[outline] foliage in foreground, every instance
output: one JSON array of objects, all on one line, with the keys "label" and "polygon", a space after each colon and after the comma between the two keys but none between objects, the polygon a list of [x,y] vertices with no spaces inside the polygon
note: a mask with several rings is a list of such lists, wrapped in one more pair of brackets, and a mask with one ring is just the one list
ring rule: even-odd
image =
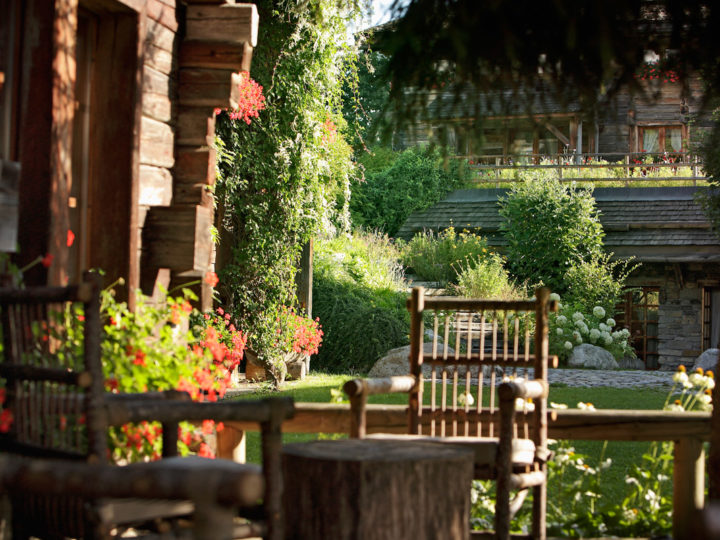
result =
[{"label": "foliage in foreground", "polygon": [[[603,442],[597,454],[590,456],[577,451],[568,441],[554,441],[552,448],[554,454],[548,465],[548,529],[548,536],[574,537],[615,536],[630,537],[662,536],[670,533],[672,526],[672,508],[673,442],[653,442],[637,463],[633,463],[619,491],[616,487],[614,496],[607,496],[610,487],[605,480],[610,474],[614,462],[608,451],[608,441]],[[715,384],[712,372],[704,373],[700,370],[688,376],[682,366],[673,376],[674,384],[663,404],[665,410],[707,410],[711,408],[710,392]],[[473,524],[482,529],[491,523],[494,510],[493,485],[486,482],[473,482]],[[515,527],[525,532],[529,531],[531,522],[530,505],[527,501],[515,521]],[[577,407],[589,410],[596,410],[592,404],[580,402]],[[556,407],[566,408],[563,404]]]},{"label": "foliage in foreground", "polygon": [[406,296],[401,269],[397,262],[398,253],[386,237],[376,234],[355,232],[352,236],[341,236],[331,240],[320,241],[316,243],[313,282],[313,314],[319,316],[323,324],[323,345],[313,361],[314,368],[333,373],[366,373],[380,356],[391,349],[408,343],[409,318],[405,305]]},{"label": "foliage in foreground", "polygon": [[379,230],[391,236],[395,235],[405,221],[413,212],[424,209],[441,200],[450,192],[467,185],[467,169],[465,163],[459,160],[445,161],[439,149],[427,149],[411,148],[401,153],[389,168],[376,172],[370,172],[353,187],[353,197],[350,202],[350,212],[354,226]]}]

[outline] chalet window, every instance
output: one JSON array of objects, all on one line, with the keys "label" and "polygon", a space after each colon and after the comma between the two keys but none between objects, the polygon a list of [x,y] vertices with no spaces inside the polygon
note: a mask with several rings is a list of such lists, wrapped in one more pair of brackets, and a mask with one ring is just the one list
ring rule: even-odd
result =
[{"label": "chalet window", "polygon": [[658,325],[659,287],[639,287],[625,292],[624,301],[619,307],[620,312],[616,318],[619,326],[626,328],[630,331],[631,344],[636,352],[638,358],[644,362],[646,369],[657,369],[659,365],[658,342]]},{"label": "chalet window", "polygon": [[680,152],[683,150],[683,139],[687,137],[683,133],[685,128],[681,125],[675,126],[649,126],[639,127],[638,151],[650,153],[658,153],[669,152],[667,153]]},{"label": "chalet window", "polygon": [[717,348],[720,344],[720,287],[703,287],[702,294],[702,349]]}]

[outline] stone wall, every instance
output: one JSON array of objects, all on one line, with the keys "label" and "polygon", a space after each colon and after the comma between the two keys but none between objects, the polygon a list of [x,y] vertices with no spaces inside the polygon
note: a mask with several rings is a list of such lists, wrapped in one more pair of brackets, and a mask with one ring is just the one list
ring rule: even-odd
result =
[{"label": "stone wall", "polygon": [[629,278],[629,286],[656,286],[660,288],[658,313],[659,355],[660,370],[673,370],[682,364],[690,367],[702,350],[702,294],[704,286],[716,286],[720,281],[720,266],[712,263],[645,263]]}]

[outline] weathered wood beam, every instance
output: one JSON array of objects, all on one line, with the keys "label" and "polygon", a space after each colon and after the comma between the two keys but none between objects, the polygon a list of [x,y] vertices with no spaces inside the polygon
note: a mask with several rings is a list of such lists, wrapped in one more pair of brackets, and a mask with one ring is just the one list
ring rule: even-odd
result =
[{"label": "weathered wood beam", "polygon": [[257,45],[258,25],[259,17],[255,4],[227,4],[222,6],[208,5],[189,5],[187,9],[186,23],[187,27],[186,39],[200,41],[217,41],[241,43],[247,42],[253,47]]}]

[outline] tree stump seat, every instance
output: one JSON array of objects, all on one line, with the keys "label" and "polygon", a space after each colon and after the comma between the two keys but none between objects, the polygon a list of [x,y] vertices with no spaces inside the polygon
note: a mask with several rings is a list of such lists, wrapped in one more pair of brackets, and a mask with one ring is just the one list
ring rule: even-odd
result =
[{"label": "tree stump seat", "polygon": [[473,472],[473,451],[464,448],[415,441],[356,440],[324,440],[286,445],[283,449],[283,471],[285,486],[283,498],[286,538],[305,539],[331,538],[339,540],[347,539],[428,540],[439,538],[464,539],[469,536],[470,491]]}]

